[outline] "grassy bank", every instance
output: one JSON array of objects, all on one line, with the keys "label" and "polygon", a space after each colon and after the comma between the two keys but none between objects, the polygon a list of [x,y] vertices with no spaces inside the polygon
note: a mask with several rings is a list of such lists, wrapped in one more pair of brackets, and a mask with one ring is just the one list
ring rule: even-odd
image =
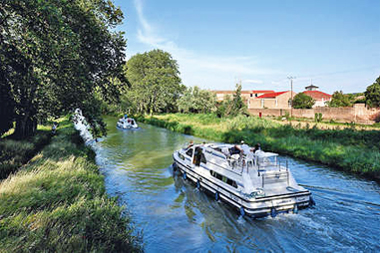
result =
[{"label": "grassy bank", "polygon": [[137,120],[150,124],[170,129],[170,130],[193,135],[217,141],[232,143],[237,143],[244,139],[250,145],[260,142],[264,150],[268,150],[285,154],[311,161],[318,162],[338,168],[345,171],[357,174],[380,181],[380,132],[375,130],[369,131],[350,129],[335,129],[323,130],[316,128],[305,128],[295,125],[283,125],[272,120],[241,116],[231,119],[220,119],[213,115],[179,114],[166,114],[150,117],[141,117]]},{"label": "grassy bank", "polygon": [[60,124],[57,135],[52,138],[50,143],[46,146],[15,174],[0,182],[0,252],[38,252],[42,251],[53,252],[127,252],[140,251],[137,238],[132,235],[132,230],[129,219],[121,216],[123,208],[119,207],[117,200],[106,195],[103,177],[99,174],[98,169],[94,161],[94,154],[92,150],[84,146],[83,142],[71,123],[66,120]]},{"label": "grassy bank", "polygon": [[25,140],[17,141],[10,138],[13,136],[8,136],[4,138],[0,138],[0,180],[4,179],[12,173],[16,172],[22,165],[26,163],[38,152],[45,146],[49,143],[52,136],[51,132],[49,127],[39,126],[36,135]]}]

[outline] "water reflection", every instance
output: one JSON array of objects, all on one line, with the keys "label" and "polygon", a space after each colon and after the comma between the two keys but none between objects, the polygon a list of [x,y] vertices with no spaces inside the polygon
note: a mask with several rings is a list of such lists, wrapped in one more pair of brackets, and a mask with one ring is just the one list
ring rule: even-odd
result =
[{"label": "water reflection", "polygon": [[[109,135],[98,144],[97,161],[101,166],[105,179],[107,190],[112,195],[119,196],[121,204],[125,204],[132,215],[137,227],[143,231],[146,252],[200,252],[209,251],[213,252],[288,251],[380,251],[378,243],[380,223],[380,187],[376,183],[356,178],[320,165],[289,159],[289,165],[297,181],[312,191],[317,204],[316,208],[311,208],[300,211],[298,215],[292,214],[279,215],[275,218],[268,218],[254,221],[240,217],[238,212],[224,203],[218,202],[173,172],[171,167],[173,151],[180,148],[192,139],[199,142],[203,140],[142,124],[140,131],[119,131],[114,127],[117,119],[107,118],[110,127]],[[281,161],[285,163],[285,157],[281,157]]]}]

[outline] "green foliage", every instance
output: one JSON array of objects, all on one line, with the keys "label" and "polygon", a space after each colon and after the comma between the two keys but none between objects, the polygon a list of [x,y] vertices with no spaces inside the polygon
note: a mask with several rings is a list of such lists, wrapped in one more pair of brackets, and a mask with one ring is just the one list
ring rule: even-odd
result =
[{"label": "green foliage", "polygon": [[367,87],[365,94],[365,98],[366,104],[370,107],[380,107],[380,75],[373,84]]},{"label": "green foliage", "polygon": [[[5,127],[1,125],[0,132],[4,131],[9,125],[9,121],[16,121],[15,137],[22,138],[35,134],[38,121],[44,121],[49,116],[56,117],[80,106],[90,122],[97,122],[102,120],[97,116],[87,112],[87,107],[93,99],[95,92],[99,92],[104,100],[111,100],[118,97],[118,88],[110,81],[111,77],[117,77],[121,80],[120,84],[126,82],[122,72],[124,57],[125,41],[120,32],[110,32],[114,27],[122,21],[123,16],[119,8],[115,7],[111,1],[104,0],[94,1],[90,0],[70,1],[47,0],[39,1],[3,0],[1,4],[0,19],[0,56],[1,64],[0,69],[1,85],[0,90],[11,115],[11,119],[7,119]],[[0,115],[4,113],[1,109]]]},{"label": "green foliage", "polygon": [[315,113],[314,121],[317,122],[322,122],[322,113]]},{"label": "green foliage", "polygon": [[201,89],[197,86],[193,87],[195,88],[191,87],[187,88],[184,93],[177,102],[178,110],[187,113],[191,112],[192,113],[209,113],[215,110],[216,94],[210,91]]},{"label": "green foliage", "polygon": [[9,176],[9,174],[13,173],[24,164],[30,160],[40,149],[49,143],[51,136],[50,131],[37,131],[36,135],[26,140],[18,141],[7,138],[8,139],[0,139],[0,180],[5,178]]},{"label": "green foliage", "polygon": [[314,104],[315,104],[315,100],[313,98],[309,96],[304,93],[300,92],[301,93],[296,94],[293,99],[293,108],[298,109],[311,109]]},{"label": "green foliage", "polygon": [[259,142],[264,150],[269,150],[304,159],[318,162],[339,168],[343,170],[363,175],[380,181],[380,165],[378,162],[380,158],[380,136],[379,131],[371,130],[372,131],[349,129],[322,130],[314,127],[301,128],[290,125],[282,125],[276,122],[264,118],[239,116],[234,118],[219,118],[208,115],[204,115],[209,120],[202,120],[202,115],[182,114],[169,114],[150,118],[141,118],[140,120],[150,124],[168,128],[174,131],[184,132],[184,127],[194,135],[216,141],[231,143],[237,143],[243,140],[249,145],[253,145]]},{"label": "green foliage", "polygon": [[137,54],[131,57],[127,63],[126,77],[131,82],[131,89],[127,90],[123,95],[122,100],[125,104],[130,104],[135,113],[149,113],[151,114],[155,112],[172,112],[177,111],[177,101],[186,87],[181,84],[181,80],[179,76],[178,64],[169,53],[157,49],[141,54]]},{"label": "green foliage", "polygon": [[140,252],[139,239],[134,236],[130,223],[129,217],[121,216],[124,208],[118,206],[117,199],[108,197],[105,192],[104,179],[100,174],[94,160],[94,154],[92,150],[84,146],[78,133],[68,121],[60,124],[58,133],[47,146],[26,165],[15,174],[0,182],[0,252]]},{"label": "green foliage", "polygon": [[236,116],[240,114],[247,114],[247,107],[243,100],[241,96],[241,92],[242,88],[241,84],[236,84],[236,91],[233,95],[233,96],[232,100],[230,96],[225,96],[222,102],[221,102],[217,105],[217,109],[216,114],[220,117],[228,117],[232,116],[232,117]]},{"label": "green foliage", "polygon": [[332,98],[330,102],[328,102],[329,107],[348,107],[352,106],[353,102],[351,100],[349,95],[343,94],[343,92],[341,91],[337,91],[333,93]]}]

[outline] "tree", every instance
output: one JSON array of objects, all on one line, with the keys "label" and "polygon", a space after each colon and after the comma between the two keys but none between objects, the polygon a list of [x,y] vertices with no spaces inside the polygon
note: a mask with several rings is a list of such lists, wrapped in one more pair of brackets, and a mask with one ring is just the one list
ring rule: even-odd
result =
[{"label": "tree", "polygon": [[105,133],[104,124],[101,119],[99,107],[94,104],[95,92],[102,94],[102,99],[111,100],[118,97],[118,87],[109,81],[113,77],[117,77],[121,80],[120,84],[125,84],[126,80],[122,74],[125,43],[121,33],[109,31],[122,21],[122,12],[109,1],[105,0],[91,0],[69,1],[54,0],[38,1],[2,0],[0,11],[0,58],[2,63],[1,70],[2,85],[1,89],[8,92],[7,104],[14,107],[11,120],[16,122],[15,137],[24,138],[35,133],[37,125],[37,120],[43,120],[50,116],[56,117],[80,107],[94,130],[97,126]]},{"label": "tree", "polygon": [[236,84],[236,91],[234,95],[233,93],[233,97],[232,102],[230,115],[232,116],[236,116],[239,114],[246,113],[247,108],[246,105],[243,101],[242,97],[241,96],[241,92],[242,88],[241,84]]},{"label": "tree", "polygon": [[380,107],[380,75],[372,85],[368,86],[365,92],[365,98],[366,104],[370,107]]},{"label": "tree", "polygon": [[328,103],[329,107],[347,107],[352,106],[352,101],[351,101],[349,96],[342,93],[344,92],[340,91],[335,91],[332,96],[332,98],[330,102]]},{"label": "tree", "polygon": [[311,97],[307,95],[306,94],[301,92],[301,93],[296,94],[293,99],[293,108],[298,109],[311,109],[314,104],[315,104],[315,100]]},{"label": "tree", "polygon": [[126,92],[125,94],[134,105],[138,113],[147,113],[152,114],[155,112],[172,112],[177,110],[177,100],[185,89],[181,82],[177,63],[170,54],[158,49],[156,49],[151,51],[135,55],[130,58],[127,63],[126,77],[131,82],[131,89]]},{"label": "tree", "polygon": [[223,101],[217,106],[217,111],[216,113],[218,117],[223,117],[232,116],[232,117],[236,116],[240,114],[246,114],[247,112],[247,107],[243,101],[242,97],[241,96],[241,91],[242,87],[240,84],[236,84],[236,91],[232,98],[232,100],[230,96],[225,96]]},{"label": "tree", "polygon": [[210,91],[201,89],[197,86],[193,87],[195,88],[190,87],[186,89],[184,93],[177,102],[178,110],[187,113],[191,112],[192,113],[208,113],[212,112],[215,108],[216,98],[216,94]]}]

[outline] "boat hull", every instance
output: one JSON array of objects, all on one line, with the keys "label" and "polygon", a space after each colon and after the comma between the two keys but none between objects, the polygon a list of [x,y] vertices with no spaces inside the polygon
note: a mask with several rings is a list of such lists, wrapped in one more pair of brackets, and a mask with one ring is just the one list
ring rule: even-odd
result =
[{"label": "boat hull", "polygon": [[187,164],[175,154],[173,155],[174,165],[184,176],[184,178],[188,179],[215,196],[216,199],[219,199],[233,206],[239,210],[241,214],[248,215],[252,217],[262,217],[270,215],[274,216],[278,213],[291,211],[296,212],[300,209],[310,206],[313,202],[311,194],[308,190],[291,193],[273,195],[253,198],[244,197],[240,192],[233,192],[226,188],[214,182],[213,178],[206,178],[195,170],[195,167]]},{"label": "boat hull", "polygon": [[133,129],[138,129],[138,126],[131,126],[133,125],[124,126],[121,124],[117,124],[117,128],[124,130]]}]

